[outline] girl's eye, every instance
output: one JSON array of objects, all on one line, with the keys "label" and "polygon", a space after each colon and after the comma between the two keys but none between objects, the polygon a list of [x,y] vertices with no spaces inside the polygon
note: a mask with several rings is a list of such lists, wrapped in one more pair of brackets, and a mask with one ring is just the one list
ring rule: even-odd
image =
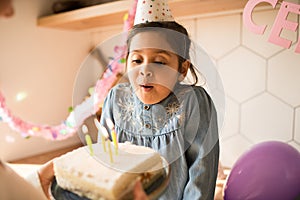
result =
[{"label": "girl's eye", "polygon": [[162,61],[155,61],[154,63],[156,64],[165,65],[166,63]]},{"label": "girl's eye", "polygon": [[133,62],[131,63],[139,64],[143,62],[139,59],[135,59],[131,61]]}]

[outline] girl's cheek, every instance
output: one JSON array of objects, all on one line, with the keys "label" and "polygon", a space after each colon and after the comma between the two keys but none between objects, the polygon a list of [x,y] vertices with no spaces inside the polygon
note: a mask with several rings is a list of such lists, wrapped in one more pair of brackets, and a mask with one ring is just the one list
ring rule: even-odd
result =
[{"label": "girl's cheek", "polygon": [[130,80],[130,81],[134,81],[137,77],[138,75],[138,70],[134,68],[128,68],[127,70],[127,74]]}]

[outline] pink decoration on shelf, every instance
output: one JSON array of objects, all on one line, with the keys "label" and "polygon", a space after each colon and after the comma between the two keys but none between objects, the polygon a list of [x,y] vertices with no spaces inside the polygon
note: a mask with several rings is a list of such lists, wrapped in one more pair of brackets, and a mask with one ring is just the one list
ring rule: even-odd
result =
[{"label": "pink decoration on shelf", "polygon": [[[92,110],[85,110],[90,107],[84,105],[88,104],[84,101],[71,110],[70,114],[64,122],[56,126],[40,125],[27,122],[13,115],[6,105],[4,97],[0,90],[0,122],[4,122],[8,124],[11,128],[13,130],[20,133],[22,137],[27,138],[32,136],[41,137],[51,140],[62,140],[70,137],[75,134],[77,130],[86,118],[95,113],[99,110],[99,105],[101,105],[105,98],[108,92],[117,78],[117,75],[122,72],[123,68],[122,64],[126,54],[126,37],[124,37],[123,46],[119,46],[115,47],[115,54],[114,58],[111,62],[106,70],[100,80],[98,80],[95,87],[95,91],[94,95],[90,97],[93,101],[93,106]],[[135,0],[133,5],[129,12],[124,21],[124,31],[127,33],[133,25],[133,22],[135,17],[137,0]]]},{"label": "pink decoration on shelf", "polygon": [[95,92],[94,96],[96,97],[94,105],[94,113],[97,112],[100,107],[103,103],[103,101],[108,92],[113,85],[117,78],[117,75],[123,71],[123,66],[122,62],[118,62],[126,57],[127,49],[126,40],[128,31],[130,30],[133,25],[133,23],[135,16],[137,4],[137,0],[135,0],[133,5],[129,12],[125,17],[124,25],[123,30],[126,34],[124,34],[124,37],[122,42],[124,46],[116,46],[114,49],[115,55],[114,59],[110,62],[108,66],[109,66],[104,73],[101,79],[97,81],[95,88]]},{"label": "pink decoration on shelf", "polygon": [[268,41],[272,43],[276,44],[285,48],[290,48],[292,41],[285,39],[280,37],[280,34],[284,28],[295,32],[297,30],[298,24],[299,23],[288,21],[287,19],[288,15],[290,12],[298,14],[300,14],[300,5],[299,5],[292,3],[285,2],[283,1],[278,14],[275,21],[271,31],[271,33]]},{"label": "pink decoration on shelf", "polygon": [[[7,123],[13,130],[18,132],[21,133],[22,137],[26,138],[32,136],[36,136],[43,137],[47,139],[55,139],[60,140],[65,139],[69,137],[76,131],[74,127],[70,127],[64,124],[59,124],[61,125],[50,127],[52,126],[42,125],[38,125],[23,121],[23,120],[13,115],[12,114],[10,110],[6,107],[5,99],[1,92],[0,93],[0,114],[2,121]],[[68,133],[73,133],[71,134],[66,134]]]}]

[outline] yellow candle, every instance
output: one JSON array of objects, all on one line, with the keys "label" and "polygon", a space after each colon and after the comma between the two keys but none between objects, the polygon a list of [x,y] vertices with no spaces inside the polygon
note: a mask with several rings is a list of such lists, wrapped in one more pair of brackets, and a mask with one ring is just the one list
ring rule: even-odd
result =
[{"label": "yellow candle", "polygon": [[86,143],[88,146],[90,150],[90,155],[93,156],[94,154],[92,144],[92,140],[89,134],[88,133],[88,129],[86,125],[83,125],[82,128],[82,130],[85,135],[85,139]]},{"label": "yellow candle", "polygon": [[118,155],[118,145],[116,133],[115,131],[113,122],[109,119],[107,119],[106,122],[111,131],[111,135],[112,139],[115,149],[115,154]]},{"label": "yellow candle", "polygon": [[89,134],[86,134],[85,137],[86,142],[90,150],[90,155],[93,156],[94,154],[93,148],[92,145],[92,140]]},{"label": "yellow candle", "polygon": [[104,152],[107,152],[106,147],[106,143],[105,145],[106,141],[106,138],[102,135],[101,134],[101,139]]},{"label": "yellow candle", "polygon": [[108,145],[108,150],[110,158],[110,161],[112,164],[113,160],[111,148],[111,143],[109,139],[108,138],[109,136],[107,131],[105,127],[101,125],[100,124],[100,128],[104,138],[103,142],[104,140],[104,147],[107,139]]},{"label": "yellow candle", "polygon": [[113,159],[112,155],[111,144],[110,140],[108,140],[108,149],[110,158],[110,162],[113,163]]},{"label": "yellow candle", "polygon": [[118,145],[117,140],[116,133],[113,129],[111,132],[112,138],[114,144],[115,150],[115,154],[118,155]]}]

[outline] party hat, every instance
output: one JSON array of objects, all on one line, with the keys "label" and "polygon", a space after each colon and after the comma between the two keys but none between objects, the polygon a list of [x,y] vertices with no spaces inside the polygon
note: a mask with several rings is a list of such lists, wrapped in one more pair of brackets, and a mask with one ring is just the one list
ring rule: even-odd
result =
[{"label": "party hat", "polygon": [[167,21],[174,21],[174,19],[171,13],[171,11],[168,5],[167,0],[138,0],[137,8],[134,23],[134,25],[148,22]]}]

